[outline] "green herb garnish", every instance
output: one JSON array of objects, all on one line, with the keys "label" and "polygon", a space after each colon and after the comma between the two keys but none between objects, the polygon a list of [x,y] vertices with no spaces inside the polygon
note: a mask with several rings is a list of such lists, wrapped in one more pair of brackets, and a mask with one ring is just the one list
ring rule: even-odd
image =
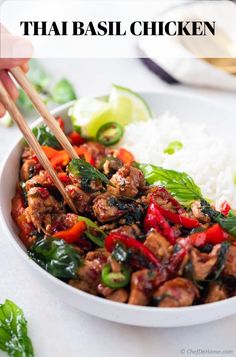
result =
[{"label": "green herb garnish", "polygon": [[40,145],[48,146],[52,147],[56,149],[60,149],[61,147],[58,141],[55,136],[51,133],[47,126],[43,125],[41,125],[41,126],[33,128],[32,131],[33,133]]},{"label": "green herb garnish", "polygon": [[170,142],[167,148],[163,150],[163,154],[164,153],[171,155],[175,153],[177,151],[181,150],[183,148],[183,144],[179,141],[173,141],[171,142]]},{"label": "green herb garnish", "polygon": [[203,213],[208,215],[213,221],[217,223],[227,232],[232,235],[236,237],[236,216],[231,214],[230,216],[226,216],[219,212],[213,209],[209,204],[209,203],[204,200],[201,200],[201,204],[202,210]]},{"label": "green herb garnish", "polygon": [[144,174],[144,176],[148,184],[153,185],[157,185],[164,186],[179,202],[185,206],[189,206],[192,202],[198,199],[202,199],[202,194],[200,189],[189,175],[183,172],[179,172],[172,170],[165,169],[154,165],[146,164],[136,164],[139,168]]},{"label": "green herb garnish", "polygon": [[112,185],[111,184],[108,178],[102,173],[90,164],[83,160],[78,158],[79,159],[74,159],[69,163],[68,168],[71,173],[75,176],[81,178],[81,184],[84,190],[89,191],[90,189],[90,185],[91,181],[94,181],[99,180],[104,183]]},{"label": "green herb garnish", "polygon": [[77,269],[81,262],[81,259],[77,251],[71,245],[67,243],[62,239],[47,237],[40,240],[35,243],[30,249],[28,253],[31,258],[49,273],[56,277],[63,279],[75,278],[77,275]]},{"label": "green herb garnish", "polygon": [[27,322],[25,318],[22,310],[15,304],[11,300],[6,300],[5,303],[0,305],[0,349],[5,352],[6,352],[12,357],[33,357],[34,355],[32,343],[27,333]]},{"label": "green herb garnish", "polygon": [[220,250],[218,254],[218,258],[216,266],[214,273],[214,276],[212,280],[217,280],[219,277],[224,268],[227,254],[228,250],[230,246],[230,242],[226,241],[221,244]]},{"label": "green herb garnish", "polygon": [[52,100],[57,103],[61,104],[66,103],[75,99],[76,99],[76,94],[72,85],[69,81],[65,79],[61,79],[60,81],[56,83],[51,92]]},{"label": "green herb garnish", "polygon": [[84,221],[86,224],[87,228],[85,232],[84,233],[91,241],[100,247],[104,247],[104,241],[106,234],[100,229],[98,225],[88,218],[83,216],[78,216],[78,220],[80,221]]}]

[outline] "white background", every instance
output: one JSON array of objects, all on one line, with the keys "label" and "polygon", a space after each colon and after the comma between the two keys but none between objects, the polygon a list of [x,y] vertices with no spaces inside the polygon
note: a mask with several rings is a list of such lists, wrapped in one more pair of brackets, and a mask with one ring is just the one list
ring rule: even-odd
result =
[{"label": "white background", "polygon": [[[236,341],[235,334],[236,316],[208,324],[193,327],[166,329],[135,328],[104,321],[80,312],[58,300],[52,291],[48,291],[33,278],[5,236],[0,226],[0,303],[7,298],[11,299],[23,308],[28,321],[29,333],[32,339],[37,357],[134,357],[163,357],[196,356],[192,353],[181,354],[181,350],[196,349],[235,350],[230,356],[236,356]],[[138,59],[132,60],[45,60],[44,63],[48,71],[52,73],[53,77],[60,77],[64,76],[72,80],[79,95],[98,94],[108,92],[111,82],[131,87],[136,90],[157,90],[185,92],[192,93],[231,108],[236,113],[236,93],[219,91],[188,88],[183,86],[169,86],[158,79],[155,75],[148,71]],[[16,128],[5,129],[0,126],[0,162],[14,143],[19,134]],[[219,354],[202,354],[198,356],[219,356]]]}]

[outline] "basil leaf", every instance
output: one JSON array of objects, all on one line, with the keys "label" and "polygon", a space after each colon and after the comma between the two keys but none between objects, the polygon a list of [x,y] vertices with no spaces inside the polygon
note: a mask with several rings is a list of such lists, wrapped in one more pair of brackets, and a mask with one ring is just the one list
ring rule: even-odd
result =
[{"label": "basil leaf", "polygon": [[11,300],[6,300],[5,303],[0,305],[0,349],[5,352],[6,352],[12,357],[33,357],[34,355],[32,343],[30,339],[27,334],[27,322],[25,318],[22,310],[15,304]]},{"label": "basil leaf", "polygon": [[21,109],[26,110],[32,110],[33,108],[32,102],[30,100],[23,90],[23,89],[20,88],[19,91],[19,95],[17,100],[17,104]]},{"label": "basil leaf", "polygon": [[81,178],[81,183],[84,190],[88,191],[90,190],[89,186],[92,180],[99,180],[104,183],[106,184],[110,184],[110,182],[108,178],[98,170],[94,167],[85,161],[81,159],[74,159],[69,163],[68,167],[69,171],[75,176]]},{"label": "basil leaf", "polygon": [[200,189],[189,175],[184,172],[179,172],[172,170],[165,169],[154,165],[148,164],[137,164],[138,168],[142,171],[146,180],[148,184],[152,185],[156,185],[163,186],[183,205],[188,206],[194,201],[202,198],[202,194]]},{"label": "basil leaf", "polygon": [[45,71],[43,67],[37,60],[33,59],[29,62],[30,68],[28,75],[29,78],[36,88],[38,92],[45,92],[51,80],[51,78]]},{"label": "basil leaf", "polygon": [[29,256],[37,263],[48,272],[54,276],[63,279],[75,278],[77,275],[77,269],[81,262],[81,259],[78,253],[73,247],[73,246],[67,243],[62,239],[48,237],[42,239],[38,241],[32,246],[28,252]]},{"label": "basil leaf", "polygon": [[202,212],[208,215],[213,221],[217,223],[227,232],[233,236],[235,236],[236,238],[236,216],[231,216],[233,215],[227,216],[226,216],[215,210],[209,205],[209,203],[204,200],[201,201]]},{"label": "basil leaf", "polygon": [[216,266],[212,280],[217,280],[219,277],[224,268],[227,254],[228,250],[230,246],[230,242],[226,241],[221,244],[220,250],[218,254],[218,258]]},{"label": "basil leaf", "polygon": [[53,101],[60,104],[63,104],[75,99],[76,99],[76,94],[74,89],[72,85],[68,80],[64,79],[62,79],[55,85],[51,92],[52,98]]},{"label": "basil leaf", "polygon": [[40,145],[54,147],[52,148],[59,149],[61,148],[60,144],[56,138],[50,131],[46,125],[42,125],[39,127],[33,128],[32,131],[33,133]]},{"label": "basil leaf", "polygon": [[78,216],[78,220],[80,221],[84,221],[86,224],[87,228],[85,232],[84,233],[91,241],[100,247],[104,247],[104,241],[106,234],[100,229],[98,225],[88,218],[83,216]]}]

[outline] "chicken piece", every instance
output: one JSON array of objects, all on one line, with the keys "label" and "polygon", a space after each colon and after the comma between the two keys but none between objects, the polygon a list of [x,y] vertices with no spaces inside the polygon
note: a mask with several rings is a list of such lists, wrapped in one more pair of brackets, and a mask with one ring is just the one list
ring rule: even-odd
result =
[{"label": "chicken piece", "polygon": [[79,280],[70,280],[69,284],[79,289],[83,290],[92,294],[97,295],[98,293],[98,286],[100,282],[101,272],[104,266],[107,262],[107,258],[108,254],[104,249],[99,249],[92,252],[87,253],[84,262],[83,266],[78,268],[78,274]]},{"label": "chicken piece", "polygon": [[118,228],[112,230],[111,233],[120,233],[126,235],[130,237],[138,238],[142,234],[139,228],[136,224],[131,224],[133,225],[124,225]]},{"label": "chicken piece", "polygon": [[168,259],[170,255],[169,250],[170,244],[161,234],[154,230],[148,234],[148,235],[144,243],[145,246],[151,250],[154,254],[155,255],[161,259],[166,258],[164,259]]},{"label": "chicken piece", "polygon": [[129,165],[125,165],[117,171],[112,177],[110,181],[116,187],[110,186],[109,185],[108,190],[113,194],[117,196],[135,197],[142,188],[144,187],[145,183],[144,176],[142,172],[138,169]]},{"label": "chicken piece", "polygon": [[38,175],[34,176],[26,182],[25,188],[27,192],[32,188],[36,186],[39,187],[43,187],[47,188],[54,185],[53,184],[51,179],[45,170],[41,170]]},{"label": "chicken piece", "polygon": [[37,162],[33,159],[28,159],[30,160],[26,160],[21,167],[20,172],[20,176],[21,180],[25,182],[26,181],[30,179],[37,174]]},{"label": "chicken piece", "polygon": [[54,213],[59,212],[57,213],[63,212],[62,205],[58,202],[57,202],[53,196],[51,196],[46,188],[37,187],[33,187],[28,191],[27,196],[28,202],[28,206],[26,210],[27,211],[27,215],[29,219],[34,225],[37,229],[42,229],[44,218],[47,213]]},{"label": "chicken piece", "polygon": [[190,257],[193,269],[193,278],[198,281],[204,280],[210,273],[215,265],[218,259],[218,254],[220,247],[220,245],[215,245],[213,249],[209,254],[207,253],[202,253],[198,250],[195,248],[192,249],[190,253]]},{"label": "chicken piece", "polygon": [[125,289],[121,288],[120,288],[116,290],[110,288],[102,284],[99,284],[97,288],[98,293],[104,297],[110,300],[118,302],[123,303],[127,302],[128,298],[128,293]]},{"label": "chicken piece", "polygon": [[160,271],[145,269],[141,270],[140,270],[133,273],[131,279],[131,285],[130,294],[128,302],[129,304],[145,306],[149,303],[151,295],[154,289],[166,280],[167,276],[166,271],[164,270]]},{"label": "chicken piece", "polygon": [[172,280],[166,282],[154,292],[153,296],[154,300],[158,302],[158,307],[179,307],[188,306],[192,305],[194,301],[199,295],[198,289],[191,281],[184,278],[179,277]]},{"label": "chicken piece", "polygon": [[206,297],[204,303],[208,303],[220,301],[225,299],[228,298],[228,294],[227,291],[223,285],[216,282],[212,282],[214,283],[210,283],[209,289]]},{"label": "chicken piece", "polygon": [[227,275],[231,276],[236,277],[236,246],[235,244],[231,244],[233,245],[230,245],[227,253],[226,256],[225,266],[223,272],[226,276]]},{"label": "chicken piece", "polygon": [[114,289],[108,287],[101,283],[99,283],[97,287],[97,290],[99,294],[106,298],[114,292]]},{"label": "chicken piece", "polygon": [[112,156],[109,156],[105,161],[102,166],[103,168],[104,174],[110,177],[116,173],[123,165],[121,161],[119,159]]},{"label": "chicken piece", "polygon": [[100,166],[101,160],[102,160],[110,153],[110,149],[108,149],[103,145],[99,143],[91,141],[85,143],[80,146],[81,148],[85,148],[91,155],[94,160],[95,160],[95,164],[96,168],[99,168]]},{"label": "chicken piece", "polygon": [[66,230],[67,230],[73,227],[78,221],[78,215],[71,213],[64,213],[52,214],[48,213],[50,214],[46,214],[43,221],[43,225],[45,228],[46,233],[52,235],[59,231]]},{"label": "chicken piece", "polygon": [[91,204],[93,197],[91,194],[85,192],[81,189],[75,185],[67,185],[66,188],[66,190],[73,201],[77,209],[80,213],[89,212],[91,208]]},{"label": "chicken piece", "polygon": [[192,203],[191,208],[193,214],[195,218],[199,220],[200,222],[205,223],[209,223],[210,221],[210,217],[202,212],[201,207],[201,203],[198,201],[196,201]]},{"label": "chicken piece", "polygon": [[25,146],[22,154],[21,159],[23,163],[27,160],[36,159],[36,156],[32,148],[28,146]]},{"label": "chicken piece", "polygon": [[113,301],[122,303],[126,303],[128,300],[129,295],[128,294],[127,290],[123,289],[125,288],[121,288],[114,291],[114,292],[107,296],[107,299]]},{"label": "chicken piece", "polygon": [[98,221],[102,223],[106,223],[117,219],[126,213],[126,210],[122,210],[117,207],[118,206],[114,204],[114,196],[113,196],[107,192],[108,193],[101,194],[97,196],[93,202],[93,211],[95,216]]}]

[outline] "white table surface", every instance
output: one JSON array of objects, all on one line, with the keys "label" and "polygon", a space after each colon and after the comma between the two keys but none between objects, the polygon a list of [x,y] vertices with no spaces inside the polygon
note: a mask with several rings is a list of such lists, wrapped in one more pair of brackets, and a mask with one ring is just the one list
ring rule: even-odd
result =
[{"label": "white table surface", "polygon": [[[53,295],[53,291],[48,291],[34,279],[4,235],[2,228],[0,226],[0,265],[1,269],[0,290],[0,303],[7,298],[11,299],[23,308],[28,321],[29,333],[32,339],[37,357],[74,357],[81,356],[88,357],[93,356],[112,357],[145,357],[154,356],[167,357],[188,356],[218,356],[223,354],[222,350],[231,350],[230,356],[236,356],[236,342],[235,333],[236,315],[216,322],[192,327],[167,329],[155,328],[137,328],[104,321],[78,311],[59,300]],[[66,76],[72,80],[76,87],[79,95],[97,94],[108,91],[111,83],[128,86],[137,90],[173,90],[191,93],[219,102],[230,107],[236,112],[236,93],[190,88],[179,86],[171,87],[161,81],[150,72],[137,60],[75,60],[67,61],[44,60],[45,66],[56,77]],[[0,163],[7,151],[14,143],[19,134],[16,128],[5,129],[0,126]],[[212,352],[211,350],[219,350],[221,354]]]}]

